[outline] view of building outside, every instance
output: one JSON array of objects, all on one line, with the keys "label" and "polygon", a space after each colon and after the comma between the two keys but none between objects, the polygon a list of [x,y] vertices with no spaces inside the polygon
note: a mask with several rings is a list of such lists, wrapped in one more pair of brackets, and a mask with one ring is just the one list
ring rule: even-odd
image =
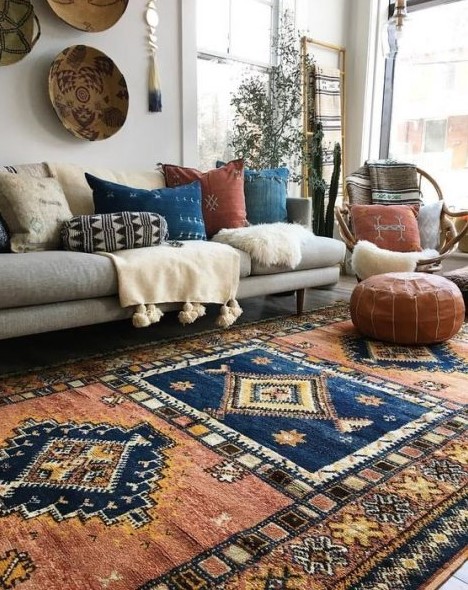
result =
[{"label": "view of building outside", "polygon": [[197,36],[198,58],[197,62],[198,110],[198,141],[199,167],[204,170],[214,167],[217,160],[229,161],[233,156],[232,149],[229,147],[233,114],[230,104],[231,96],[237,89],[243,77],[250,72],[267,76],[267,69],[271,63],[271,46],[274,10],[278,0],[197,0]]},{"label": "view of building outside", "polygon": [[414,162],[434,177],[441,187],[448,205],[456,209],[468,209],[468,0],[460,0],[453,3],[411,12],[403,27],[400,50],[396,61],[393,99],[393,108],[389,157]]}]

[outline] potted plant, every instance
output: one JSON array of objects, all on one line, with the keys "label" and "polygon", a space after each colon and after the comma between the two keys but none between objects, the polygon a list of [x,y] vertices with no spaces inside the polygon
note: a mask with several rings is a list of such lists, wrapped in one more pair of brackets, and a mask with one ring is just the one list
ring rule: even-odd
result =
[{"label": "potted plant", "polygon": [[321,144],[323,136],[320,124],[315,124],[315,132],[308,150],[306,150],[306,139],[302,126],[303,105],[302,100],[303,68],[308,69],[314,60],[309,56],[301,56],[299,34],[295,31],[290,13],[286,11],[281,19],[278,34],[273,43],[277,63],[269,68],[268,75],[256,74],[249,74],[245,76],[236,92],[231,96],[231,102],[234,112],[232,137],[230,143],[237,158],[242,158],[247,168],[257,170],[278,168],[284,166],[290,168],[290,180],[299,183],[304,181],[301,171],[303,163],[307,166],[313,207],[313,230],[316,235],[333,236],[334,206],[338,189],[341,161],[341,150],[339,144],[335,145],[334,160],[335,167],[328,195],[328,205],[325,211],[325,205],[327,186],[322,177],[322,151]]}]

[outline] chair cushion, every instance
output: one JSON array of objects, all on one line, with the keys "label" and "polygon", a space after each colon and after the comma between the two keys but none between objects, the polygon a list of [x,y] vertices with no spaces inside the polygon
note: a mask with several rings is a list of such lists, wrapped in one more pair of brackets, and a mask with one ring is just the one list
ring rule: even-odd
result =
[{"label": "chair cushion", "polygon": [[211,237],[221,229],[243,227],[248,225],[246,214],[244,188],[244,166],[242,160],[234,160],[219,168],[203,172],[195,169],[167,164],[163,166],[167,186],[174,187],[192,182],[200,179],[202,192],[202,208],[207,237]]},{"label": "chair cushion", "polygon": [[422,206],[419,210],[418,217],[418,224],[420,236],[421,246],[424,249],[429,248],[434,249],[438,249],[440,244],[440,220],[443,203],[440,199],[439,201]]},{"label": "chair cushion", "polygon": [[355,236],[358,241],[363,240],[371,242],[383,249],[399,252],[421,251],[419,232],[415,209],[407,205],[351,205],[351,218]]}]

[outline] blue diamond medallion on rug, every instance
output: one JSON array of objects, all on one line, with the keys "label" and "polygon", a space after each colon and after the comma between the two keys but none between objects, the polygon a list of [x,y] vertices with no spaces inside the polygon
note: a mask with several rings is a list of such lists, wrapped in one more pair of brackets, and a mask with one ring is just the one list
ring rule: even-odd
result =
[{"label": "blue diamond medallion on rug", "polygon": [[17,435],[8,441],[8,445],[0,454],[0,517],[17,511],[25,518],[32,518],[47,513],[57,521],[76,516],[83,520],[98,515],[108,526],[127,518],[136,529],[149,521],[147,509],[155,504],[150,495],[157,487],[165,461],[163,451],[173,445],[172,441],[146,424],[127,429],[119,426],[67,423],[60,424],[52,420],[37,422],[30,420],[22,427],[17,429]]},{"label": "blue diamond medallion on rug", "polygon": [[339,460],[381,438],[384,434],[401,429],[427,413],[427,407],[409,396],[396,395],[391,389],[373,384],[371,379],[357,378],[343,371],[335,370],[330,365],[326,370],[300,358],[296,360],[289,355],[284,355],[265,346],[242,350],[236,349],[221,358],[215,355],[157,371],[151,371],[138,379],[139,385],[153,386],[195,409],[206,413],[231,429],[269,448],[309,471],[314,471]]}]

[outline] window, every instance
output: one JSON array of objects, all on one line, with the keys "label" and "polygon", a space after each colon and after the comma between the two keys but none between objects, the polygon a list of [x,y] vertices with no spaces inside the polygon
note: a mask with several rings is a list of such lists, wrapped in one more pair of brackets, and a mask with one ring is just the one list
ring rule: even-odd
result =
[{"label": "window", "polygon": [[198,50],[197,71],[198,99],[198,141],[199,163],[201,169],[213,168],[217,159],[230,160],[233,155],[229,147],[230,125],[232,118],[230,103],[230,97],[239,84],[242,78],[249,70],[268,76],[268,68],[271,64],[272,56],[272,37],[276,31],[279,0],[197,0],[197,46]]},{"label": "window", "polygon": [[404,24],[400,47],[395,59],[388,59],[384,105],[381,156],[410,160],[429,172],[441,186],[445,198],[449,205],[455,208],[468,208],[468,0],[408,0],[409,17]]}]

